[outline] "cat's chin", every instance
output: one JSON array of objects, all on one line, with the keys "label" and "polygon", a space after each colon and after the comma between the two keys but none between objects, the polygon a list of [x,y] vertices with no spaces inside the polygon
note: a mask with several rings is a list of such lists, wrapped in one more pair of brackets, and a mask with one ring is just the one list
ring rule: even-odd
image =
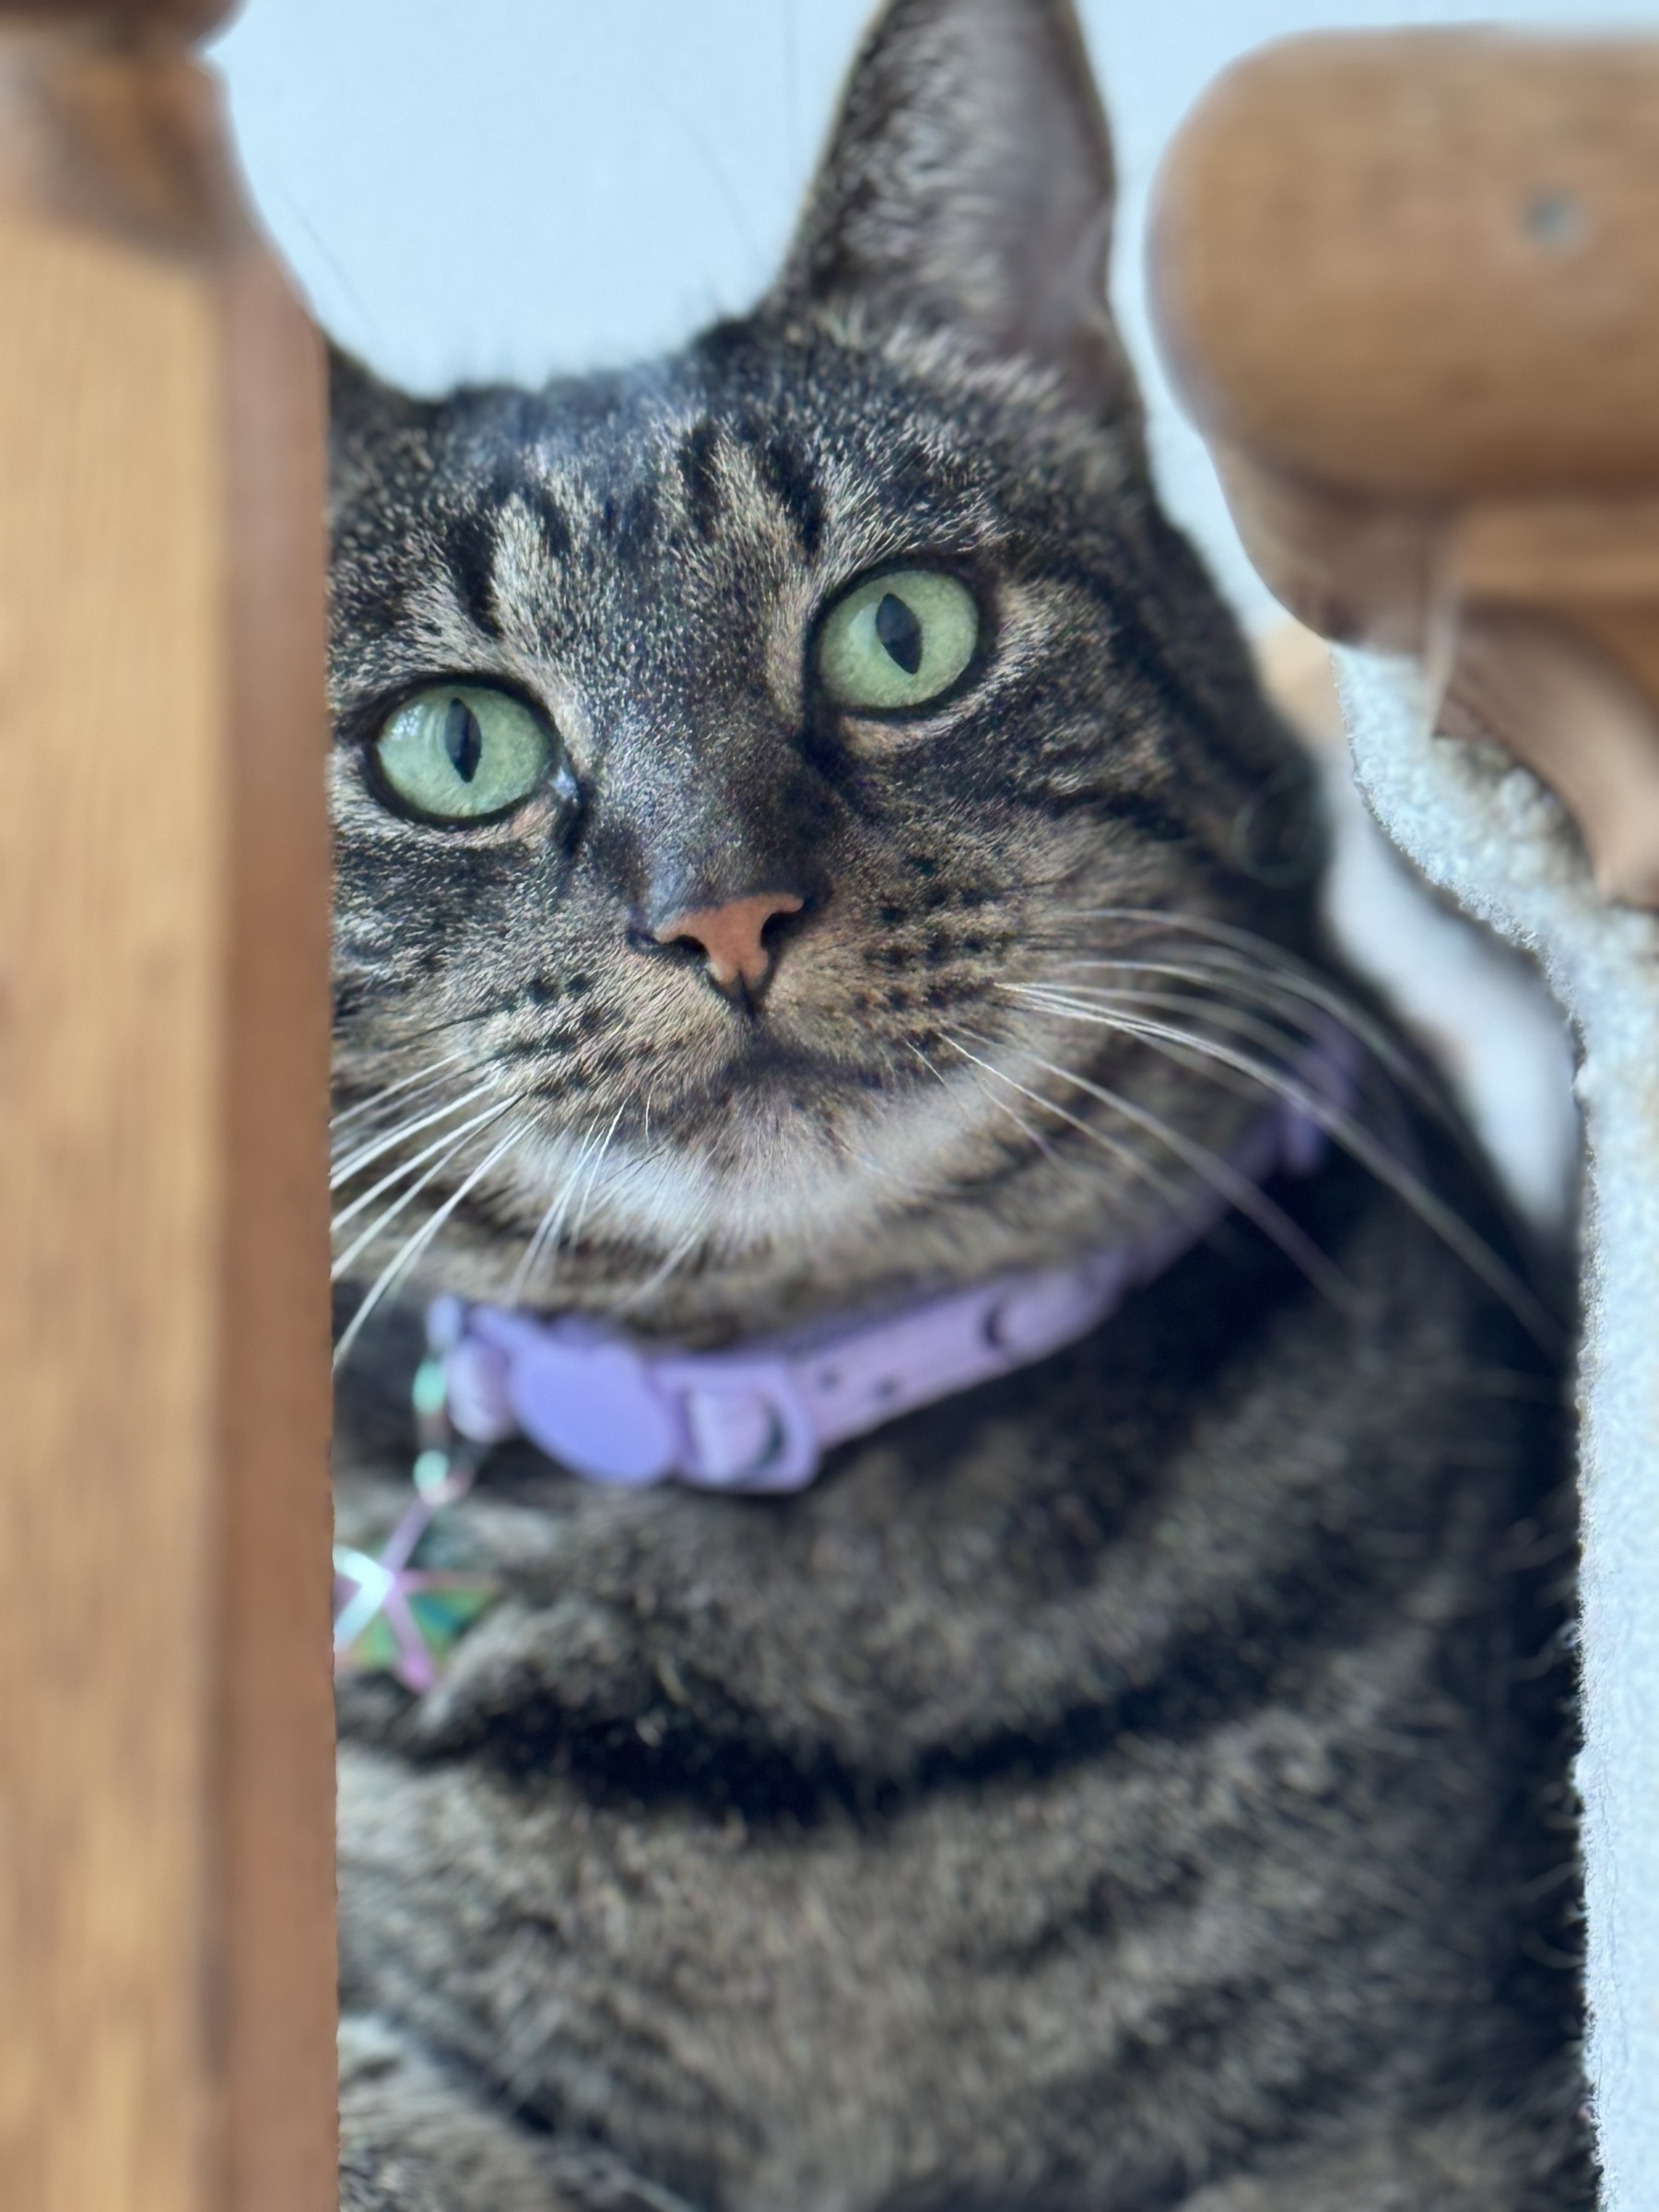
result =
[{"label": "cat's chin", "polygon": [[[899,1100],[850,1084],[825,1085],[799,1102],[800,1057],[782,1054],[770,1069],[757,1057],[740,1084],[677,1127],[664,1115],[647,1138],[552,1135],[515,1159],[517,1238],[502,1238],[500,1211],[476,1243],[461,1221],[443,1288],[537,1309],[625,1312],[629,1327],[705,1340],[767,1333],[794,1323],[882,1301],[902,1289],[981,1279],[1005,1268],[1051,1263],[1058,1253],[1126,1241],[1144,1229],[1146,1185],[1117,1176],[1098,1150],[1079,1142],[1075,1161],[1024,1143],[1010,1148],[1006,1129],[987,1118],[983,1091],[965,1079],[932,1081]],[[556,1263],[518,1271],[533,1227],[563,1202],[581,1223]]]},{"label": "cat's chin", "polygon": [[[922,1095],[900,1108],[857,1086],[806,1084],[801,1065],[771,1067],[746,1066],[724,1092],[695,1100],[649,1138],[613,1139],[592,1172],[586,1208],[590,1229],[666,1253],[692,1239],[711,1253],[736,1258],[806,1240],[819,1248],[860,1240],[881,1218],[912,1207],[959,1149],[969,1116],[942,1094]],[[581,1169],[580,1147],[566,1140],[548,1146],[534,1174],[534,1197],[546,1206]]]}]

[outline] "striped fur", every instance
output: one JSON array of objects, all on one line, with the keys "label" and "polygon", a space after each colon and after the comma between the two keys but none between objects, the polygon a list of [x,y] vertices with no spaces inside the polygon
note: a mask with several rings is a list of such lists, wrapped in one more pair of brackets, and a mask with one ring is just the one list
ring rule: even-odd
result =
[{"label": "striped fur", "polygon": [[[799,1500],[599,1492],[505,1451],[445,1539],[507,1588],[430,1698],[360,1682],[343,1700],[344,2203],[353,2212],[1010,2207],[1100,2212],[1553,2212],[1586,2201],[1574,2111],[1571,1843],[1560,1776],[1559,1380],[1477,1279],[1392,1193],[1338,1159],[1262,1227],[1230,1226],[1078,1349],[846,1449]],[[1111,156],[1066,0],[893,0],[872,30],[785,272],[756,313],[632,372],[418,403],[335,365],[335,563],[337,1088],[345,1113],[409,1084],[404,1158],[462,1131],[413,1204],[353,1261],[364,1284],[453,1201],[408,1283],[586,1309],[703,1342],[1118,1240],[1253,1124],[1323,982],[1300,755],[1256,692],[1241,641],[1150,491],[1133,385],[1101,303]],[[834,715],[809,679],[815,625],[834,593],[870,567],[921,557],[953,567],[979,595],[989,634],[965,688],[910,724]],[[465,676],[518,690],[559,732],[557,769],[527,807],[468,831],[414,823],[382,804],[371,741],[391,706],[424,683]],[[370,1330],[341,1396],[341,1527],[371,1543],[396,1512],[402,1433],[377,1378],[407,1374],[408,1322]],[[786,885],[802,894],[762,1001],[734,1005],[653,932],[665,915]],[[1500,1244],[1505,1232],[1453,1144],[1368,1091],[1394,1150]],[[1121,959],[1146,1001],[1133,1035],[1090,1018],[1086,961]],[[1339,1309],[1285,1255],[1305,1241],[1341,1270]],[[1226,1064],[1146,1030],[1185,1022]]]}]

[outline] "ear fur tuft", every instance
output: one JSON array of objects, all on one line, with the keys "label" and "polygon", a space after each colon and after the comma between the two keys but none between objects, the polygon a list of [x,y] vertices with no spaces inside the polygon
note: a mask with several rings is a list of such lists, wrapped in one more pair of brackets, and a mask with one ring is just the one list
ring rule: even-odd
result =
[{"label": "ear fur tuft", "polygon": [[892,0],[877,18],[853,67],[831,138],[775,297],[785,308],[855,306],[873,318],[955,329],[989,355],[1026,359],[1058,371],[1073,396],[1103,417],[1138,422],[1138,398],[1105,298],[1115,183],[1110,139],[1072,0]]}]

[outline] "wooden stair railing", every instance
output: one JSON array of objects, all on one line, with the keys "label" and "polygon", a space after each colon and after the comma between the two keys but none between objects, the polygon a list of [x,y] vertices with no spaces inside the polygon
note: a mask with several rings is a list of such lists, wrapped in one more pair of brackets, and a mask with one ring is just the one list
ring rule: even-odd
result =
[{"label": "wooden stair railing", "polygon": [[29,2212],[326,2212],[335,2202],[325,1166],[327,856],[324,806],[323,402],[318,342],[242,207],[214,88],[187,46],[223,9],[204,0],[0,8],[0,2204]]}]

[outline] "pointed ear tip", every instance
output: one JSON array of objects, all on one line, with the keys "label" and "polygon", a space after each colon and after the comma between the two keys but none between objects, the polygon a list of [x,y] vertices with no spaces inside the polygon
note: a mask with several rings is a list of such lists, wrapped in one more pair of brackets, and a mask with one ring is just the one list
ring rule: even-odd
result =
[{"label": "pointed ear tip", "polygon": [[1110,134],[1075,0],[890,0],[870,24],[848,78],[828,147],[771,300],[797,307],[865,307],[883,324],[895,316],[955,326],[1000,351],[1077,366],[1086,352],[1079,325],[1112,326],[1107,280],[1116,187]]}]

